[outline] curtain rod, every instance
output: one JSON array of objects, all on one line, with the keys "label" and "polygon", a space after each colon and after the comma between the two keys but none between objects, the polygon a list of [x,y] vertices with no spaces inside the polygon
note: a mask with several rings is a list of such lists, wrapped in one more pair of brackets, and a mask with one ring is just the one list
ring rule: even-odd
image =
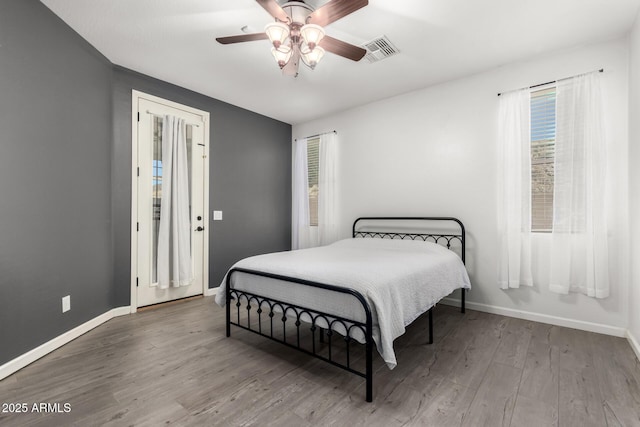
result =
[{"label": "curtain rod", "polygon": [[[538,87],[543,86],[561,81],[566,80],[570,78],[576,77],[579,75],[574,75],[576,76],[568,77],[564,78],[547,82],[529,86],[530,89]],[[604,69],[602,69],[596,70],[601,73],[604,72]],[[503,93],[498,93],[497,96],[501,96],[502,94]],[[588,74],[590,73],[585,73],[583,74],[578,74],[581,75]]]},{"label": "curtain rod", "polygon": [[[306,139],[319,137],[320,136],[328,134],[333,133],[337,134],[337,132],[338,131],[335,130],[331,131],[325,132],[310,136],[306,137]],[[294,141],[297,141],[299,139],[294,139]]]},{"label": "curtain rod", "polygon": [[[152,111],[147,110],[146,113],[156,117],[164,118],[164,115],[151,112]],[[185,124],[190,125],[196,127],[200,127],[200,125],[196,123],[190,123],[185,121]]]}]

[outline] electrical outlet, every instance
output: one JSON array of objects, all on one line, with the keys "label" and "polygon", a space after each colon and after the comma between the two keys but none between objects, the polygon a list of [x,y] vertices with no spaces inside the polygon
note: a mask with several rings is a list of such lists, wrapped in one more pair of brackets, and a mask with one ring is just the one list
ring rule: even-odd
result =
[{"label": "electrical outlet", "polygon": [[68,295],[62,298],[62,311],[63,313],[69,311],[71,307],[70,306],[70,295]]},{"label": "electrical outlet", "polygon": [[223,212],[221,211],[213,211],[213,220],[222,220],[223,218]]}]

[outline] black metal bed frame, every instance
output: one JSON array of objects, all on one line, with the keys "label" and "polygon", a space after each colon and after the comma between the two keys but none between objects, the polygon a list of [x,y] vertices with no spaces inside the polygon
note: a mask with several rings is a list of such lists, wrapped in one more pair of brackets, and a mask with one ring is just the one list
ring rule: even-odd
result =
[{"label": "black metal bed frame", "polygon": [[[230,338],[232,325],[268,338],[362,377],[366,379],[366,401],[371,402],[373,398],[373,376],[372,367],[373,345],[373,326],[371,310],[366,300],[358,291],[348,288],[254,270],[233,267],[227,274],[226,281],[226,336]],[[242,290],[231,288],[231,278],[234,273],[242,273],[295,283],[300,285],[312,287],[349,295],[357,299],[362,305],[365,321],[348,319],[311,308],[296,305]],[[461,260],[465,263],[465,228],[461,221],[452,217],[360,217],[353,222],[352,238],[373,238],[404,239],[430,241],[440,245],[443,240],[447,248],[451,250],[451,241],[458,241],[461,245]],[[457,223],[460,229],[459,233],[448,234],[436,233],[411,233],[357,229],[357,224],[361,221],[448,221]],[[357,330],[365,337],[365,372],[353,368],[350,356],[350,344],[355,340],[352,333]],[[340,325],[345,332],[344,339],[346,346],[346,363],[339,362],[332,355],[332,338],[336,325]],[[301,347],[300,327],[304,323],[310,323],[311,339],[311,349]],[[294,320],[295,336],[293,342],[287,340],[287,320]],[[433,343],[433,326],[432,307],[428,312],[429,344]],[[325,333],[328,339],[327,345],[328,356],[320,354],[316,341],[317,330],[319,343],[325,343]],[[282,338],[275,334],[274,317],[279,316],[282,326]],[[257,318],[257,329],[251,326],[251,311],[255,307]],[[241,323],[241,306],[244,298],[246,313],[246,324]],[[465,313],[465,289],[461,289],[461,312]],[[232,300],[236,302],[236,320],[232,322],[231,309]],[[268,319],[262,319],[266,309]],[[326,325],[326,334],[323,328],[319,324]]]}]

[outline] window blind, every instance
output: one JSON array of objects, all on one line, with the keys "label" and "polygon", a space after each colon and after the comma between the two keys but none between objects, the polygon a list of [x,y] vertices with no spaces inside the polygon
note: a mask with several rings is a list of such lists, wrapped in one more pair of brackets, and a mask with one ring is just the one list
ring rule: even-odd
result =
[{"label": "window blind", "polygon": [[531,206],[532,214],[531,229],[535,232],[551,232],[553,224],[554,162],[556,130],[556,87],[533,91],[531,97]]},{"label": "window blind", "polygon": [[319,146],[320,138],[314,138],[307,141],[307,154],[309,195],[309,224],[312,226],[318,226],[318,181],[319,159]]}]

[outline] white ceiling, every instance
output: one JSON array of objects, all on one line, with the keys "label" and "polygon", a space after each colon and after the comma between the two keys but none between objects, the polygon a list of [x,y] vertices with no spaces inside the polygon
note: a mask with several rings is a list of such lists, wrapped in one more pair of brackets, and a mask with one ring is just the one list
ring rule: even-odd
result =
[{"label": "white ceiling", "polygon": [[[360,45],[382,35],[387,35],[402,53],[373,64],[364,59],[357,63],[328,53],[313,72],[302,65],[297,79],[282,75],[271,55],[269,42],[265,40],[231,45],[217,44],[216,37],[240,34],[244,25],[259,33],[273,18],[253,0],[40,0],[114,63],[288,123],[295,124],[349,108],[560,49],[620,37],[630,30],[638,11],[640,0],[372,0],[368,6],[326,27],[327,34],[353,44]],[[327,0],[307,1],[316,6]]]}]

